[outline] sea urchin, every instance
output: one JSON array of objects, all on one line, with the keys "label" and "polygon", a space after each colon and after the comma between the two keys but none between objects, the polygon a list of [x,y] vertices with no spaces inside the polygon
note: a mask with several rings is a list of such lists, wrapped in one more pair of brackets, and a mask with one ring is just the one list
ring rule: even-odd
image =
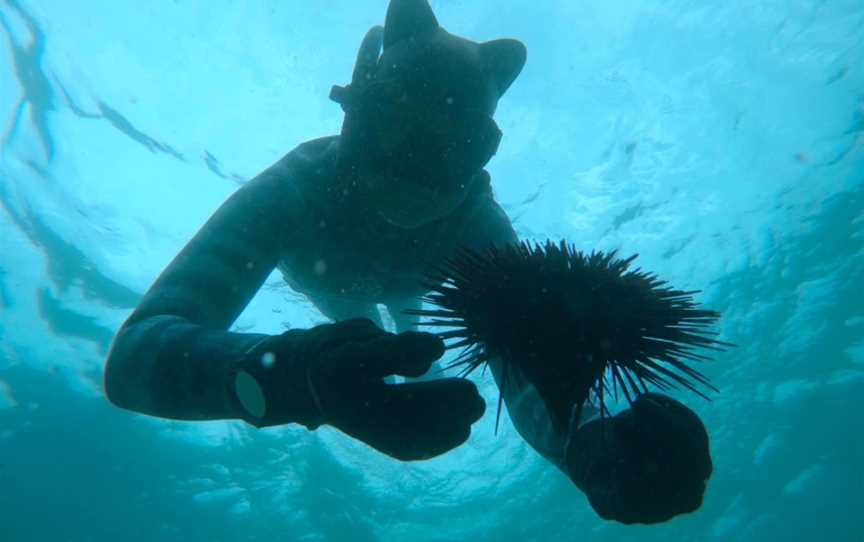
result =
[{"label": "sea urchin", "polygon": [[545,400],[557,427],[566,427],[575,411],[577,416],[586,400],[594,399],[604,417],[609,414],[605,401],[609,394],[621,391],[629,402],[648,390],[649,384],[663,390],[684,386],[707,399],[700,387],[716,390],[705,377],[687,363],[709,359],[696,349],[723,350],[728,344],[716,340],[708,328],[720,318],[716,311],[699,309],[691,296],[697,292],[673,289],[653,274],[629,267],[636,257],[617,259],[615,251],[583,253],[564,242],[541,244],[523,242],[479,251],[466,249],[436,267],[425,285],[431,293],[423,299],[436,307],[411,312],[425,318],[421,325],[451,327],[438,335],[455,341],[447,347],[465,349],[448,367],[461,367],[464,376],[494,358],[520,370]]}]

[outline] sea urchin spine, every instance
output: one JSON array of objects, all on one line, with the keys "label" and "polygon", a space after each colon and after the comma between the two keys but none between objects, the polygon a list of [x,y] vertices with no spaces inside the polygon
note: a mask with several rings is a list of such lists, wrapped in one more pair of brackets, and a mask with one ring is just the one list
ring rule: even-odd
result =
[{"label": "sea urchin spine", "polygon": [[609,414],[606,402],[608,394],[622,392],[629,402],[648,390],[649,384],[663,390],[684,386],[707,399],[701,388],[715,389],[705,377],[688,363],[708,360],[697,349],[724,350],[729,344],[716,340],[709,328],[719,319],[718,312],[698,308],[692,296],[698,292],[675,290],[653,274],[629,267],[636,257],[617,259],[615,251],[583,253],[563,241],[557,244],[549,241],[542,245],[523,242],[479,251],[466,249],[439,265],[425,284],[431,293],[422,299],[435,307],[410,312],[426,319],[420,325],[450,327],[439,335],[453,341],[448,347],[465,349],[449,367],[461,367],[465,376],[495,357],[519,370],[532,382],[546,402],[557,426],[565,428],[576,406],[579,410],[586,400],[595,400],[604,416]]}]

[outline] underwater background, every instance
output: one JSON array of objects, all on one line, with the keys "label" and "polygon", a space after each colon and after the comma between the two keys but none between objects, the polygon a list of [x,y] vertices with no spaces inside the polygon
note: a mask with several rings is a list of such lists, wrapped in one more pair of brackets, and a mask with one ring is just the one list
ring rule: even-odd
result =
[{"label": "underwater background", "polygon": [[[702,510],[658,526],[625,526],[600,520],[573,484],[526,445],[505,416],[497,436],[491,407],[465,446],[432,461],[399,464],[327,427],[311,433],[295,426],[257,431],[239,422],[185,423],[150,418],[115,409],[102,396],[101,371],[112,336],[158,273],[228,195],[302,141],[338,132],[342,111],[326,98],[331,85],[348,83],[359,42],[369,26],[383,23],[387,0],[116,0],[0,0],[0,542],[205,541],[676,541],[864,541],[864,88],[864,4],[859,0],[785,1],[585,0],[431,1],[442,27],[474,40],[515,37],[528,45],[529,63],[497,109],[503,144],[489,167],[497,196],[524,239],[566,238],[582,249],[619,249],[681,289],[702,289],[699,300],[722,313],[721,338],[739,345],[704,368],[721,391],[709,403],[690,393],[677,395],[703,417],[711,436],[715,469]],[[233,328],[273,333],[323,322],[315,309],[273,275]],[[490,376],[476,376],[489,406],[498,398]]]}]

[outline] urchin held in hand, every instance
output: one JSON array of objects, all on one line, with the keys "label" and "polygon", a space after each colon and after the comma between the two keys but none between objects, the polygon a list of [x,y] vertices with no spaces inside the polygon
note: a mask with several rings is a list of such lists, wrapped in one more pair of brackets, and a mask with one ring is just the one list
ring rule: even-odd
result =
[{"label": "urchin held in hand", "polygon": [[698,292],[676,290],[652,273],[629,268],[636,256],[620,259],[615,251],[583,253],[565,242],[541,244],[523,242],[479,251],[466,249],[436,267],[426,285],[431,293],[423,299],[436,307],[411,312],[426,318],[422,325],[450,327],[438,335],[454,341],[447,348],[464,348],[458,358],[447,367],[461,367],[465,376],[496,356],[506,365],[517,366],[532,383],[548,405],[554,424],[563,431],[589,398],[597,402],[603,417],[609,414],[606,404],[607,394],[622,392],[630,404],[651,385],[663,390],[684,387],[707,399],[704,389],[716,390],[704,375],[690,365],[708,359],[699,349],[721,350],[730,345],[717,340],[710,328],[720,318],[717,312],[699,308],[692,296]]}]

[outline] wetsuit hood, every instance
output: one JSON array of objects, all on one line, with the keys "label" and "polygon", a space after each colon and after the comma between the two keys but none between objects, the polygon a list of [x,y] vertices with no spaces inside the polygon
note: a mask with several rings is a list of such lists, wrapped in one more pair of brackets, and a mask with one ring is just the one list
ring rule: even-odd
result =
[{"label": "wetsuit hood", "polygon": [[344,87],[334,86],[330,98],[341,104],[346,113],[342,130],[343,148],[354,162],[371,161],[378,168],[385,168],[388,174],[414,178],[428,176],[428,181],[447,189],[447,181],[464,182],[484,166],[497,149],[500,132],[492,119],[498,100],[516,79],[526,60],[526,47],[517,40],[503,39],[480,43],[450,34],[440,26],[427,0],[391,0],[384,27],[374,27],[368,32],[361,45],[351,83]]}]

